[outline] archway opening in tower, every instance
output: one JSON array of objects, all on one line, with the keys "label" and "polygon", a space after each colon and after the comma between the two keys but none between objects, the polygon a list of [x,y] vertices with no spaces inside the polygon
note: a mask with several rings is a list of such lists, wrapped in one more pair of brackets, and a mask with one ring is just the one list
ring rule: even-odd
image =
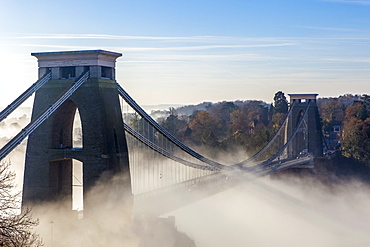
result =
[{"label": "archway opening in tower", "polygon": [[76,108],[76,110],[73,122],[72,141],[73,148],[82,148],[83,146],[83,142],[82,127],[81,120],[78,108]]},{"label": "archway opening in tower", "polygon": [[61,202],[65,205],[67,210],[71,210],[82,211],[83,209],[83,163],[77,159],[69,158],[59,158],[49,162],[49,193],[51,201]]},{"label": "archway opening in tower", "polygon": [[296,150],[295,156],[298,157],[303,157],[307,155],[308,155],[308,144],[307,115],[305,118],[304,114],[305,114],[304,110],[300,110],[298,114],[296,124],[296,128],[298,127],[299,123],[303,120],[302,124],[300,125],[299,130],[296,135],[295,137],[294,146],[297,151]]},{"label": "archway opening in tower", "polygon": [[[72,210],[77,211],[79,219],[83,217],[82,213],[83,209],[83,162],[72,158]],[[83,134],[80,114],[78,108],[76,107],[75,113],[73,121],[72,134],[72,148],[77,149],[83,148]]]},{"label": "archway opening in tower", "polygon": [[72,169],[72,210],[82,211],[83,209],[83,163],[80,161],[73,159],[72,164],[73,168]]}]

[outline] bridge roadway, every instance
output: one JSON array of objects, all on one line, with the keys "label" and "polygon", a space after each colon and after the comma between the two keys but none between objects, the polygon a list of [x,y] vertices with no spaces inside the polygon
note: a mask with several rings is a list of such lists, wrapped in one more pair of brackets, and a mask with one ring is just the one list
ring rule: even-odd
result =
[{"label": "bridge roadway", "polygon": [[286,159],[278,161],[275,161],[268,164],[263,165],[263,161],[261,165],[257,165],[252,167],[248,167],[242,168],[242,169],[250,172],[258,176],[263,176],[290,168],[294,167],[297,168],[312,168],[314,167],[313,158],[315,158],[311,155],[307,155],[309,156],[292,159]]},{"label": "bridge roadway", "polygon": [[253,179],[257,177],[264,176],[293,167],[300,168],[313,168],[313,156],[309,156],[300,158],[288,160],[288,159],[278,161],[263,165],[256,165],[249,167],[231,169],[218,172],[202,177],[196,178],[172,185],[138,194],[134,195],[134,213],[138,215],[142,214],[156,216],[162,215],[174,210],[188,205],[233,187],[237,185]]}]

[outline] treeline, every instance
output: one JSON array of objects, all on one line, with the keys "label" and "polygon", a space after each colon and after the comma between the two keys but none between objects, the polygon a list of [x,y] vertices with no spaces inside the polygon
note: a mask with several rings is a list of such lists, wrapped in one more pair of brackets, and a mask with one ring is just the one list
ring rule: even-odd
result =
[{"label": "treeline", "polygon": [[[284,119],[288,110],[288,102],[284,93],[279,90],[274,96],[272,105],[265,102],[253,100],[228,102],[226,101],[215,103],[205,102],[196,106],[186,106],[178,108],[170,108],[165,117],[161,117],[157,119],[160,124],[184,143],[191,146],[200,146],[210,148],[216,152],[219,150],[229,151],[237,149],[242,149],[248,154],[253,154],[259,150],[269,141],[280,126]],[[340,130],[338,139],[341,144],[341,149],[344,156],[354,158],[363,162],[368,162],[370,159],[370,96],[366,95],[361,96],[349,94],[335,98],[319,98],[317,102],[325,136],[329,136],[335,127],[339,126]],[[160,112],[153,112],[154,115]]]},{"label": "treeline", "polygon": [[288,103],[283,92],[280,91],[275,94],[274,100],[274,104],[267,104],[266,102],[253,100],[245,101],[210,103],[201,103],[201,109],[194,105],[192,114],[178,114],[184,110],[189,111],[189,106],[182,108],[172,108],[167,112],[168,116],[157,119],[160,124],[184,143],[191,146],[199,146],[212,148],[216,153],[219,149],[227,151],[242,148],[248,153],[254,153],[263,147],[271,138],[284,119],[288,109]]},{"label": "treeline", "polygon": [[370,158],[370,96],[365,94],[361,96],[355,95],[346,95],[335,98],[326,98],[318,101],[320,115],[322,120],[324,132],[328,132],[334,128],[334,126],[340,126],[341,130],[340,135],[341,149],[342,153],[345,157],[352,158],[365,163],[369,164]]}]

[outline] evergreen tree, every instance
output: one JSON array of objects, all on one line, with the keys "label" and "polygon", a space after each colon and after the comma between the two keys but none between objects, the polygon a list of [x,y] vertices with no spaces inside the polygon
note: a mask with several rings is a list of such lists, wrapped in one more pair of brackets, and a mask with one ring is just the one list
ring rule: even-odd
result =
[{"label": "evergreen tree", "polygon": [[274,99],[274,113],[287,113],[288,111],[288,102],[283,92],[281,91],[279,91],[275,94]]}]

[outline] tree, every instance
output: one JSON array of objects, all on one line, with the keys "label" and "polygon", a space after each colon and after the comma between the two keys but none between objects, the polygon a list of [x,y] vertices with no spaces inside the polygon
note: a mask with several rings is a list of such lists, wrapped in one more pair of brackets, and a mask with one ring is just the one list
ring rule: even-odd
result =
[{"label": "tree", "polygon": [[177,138],[181,140],[185,134],[186,128],[187,130],[187,125],[186,116],[183,115],[179,116],[178,117],[177,112],[175,108],[170,108],[169,110],[170,114],[166,119],[162,121],[161,125],[169,132],[175,136]]},{"label": "tree", "polygon": [[359,102],[350,106],[349,105],[345,111],[345,120],[348,121],[352,118],[355,118],[360,120],[364,120],[362,115],[363,109],[363,104]]},{"label": "tree", "polygon": [[31,247],[42,246],[41,240],[40,240],[38,235],[32,232],[33,227],[38,224],[38,220],[32,220],[31,213],[28,208],[24,209],[20,214],[16,213],[20,210],[20,192],[14,193],[15,186],[14,184],[15,174],[9,171],[9,164],[4,162],[0,165],[0,246],[15,247]]},{"label": "tree", "polygon": [[202,111],[197,114],[197,115],[195,119],[189,123],[189,126],[192,131],[191,135],[195,143],[210,146],[217,146],[218,143],[217,138],[219,136],[219,132],[221,127],[221,125],[211,114],[206,111]]},{"label": "tree", "polygon": [[279,91],[275,94],[274,99],[274,113],[287,113],[288,111],[288,103],[284,94],[282,91]]},{"label": "tree", "polygon": [[230,120],[230,114],[234,111],[238,109],[238,107],[232,102],[227,102],[226,101],[216,104],[208,109],[206,110],[211,113],[213,117],[215,117],[217,120],[221,125],[222,134],[224,134],[227,132],[229,125],[228,127]]},{"label": "tree", "polygon": [[364,94],[359,98],[364,102],[364,103],[366,106],[369,111],[370,109],[370,95]]},{"label": "tree", "polygon": [[366,106],[366,102],[357,102],[347,108],[345,112],[345,119],[341,138],[342,148],[343,155],[347,157],[351,157],[363,162],[368,162],[370,159],[370,118],[367,113]]},{"label": "tree", "polygon": [[333,126],[337,125],[341,125],[344,117],[344,110],[345,112],[344,104],[340,102],[337,98],[329,98],[331,99],[326,99],[323,101],[319,101],[318,105],[320,114],[323,124],[323,129],[326,131],[332,131]]},{"label": "tree", "polygon": [[369,162],[370,158],[370,117],[363,121],[363,120],[353,117],[346,121],[343,128],[342,143],[342,147],[343,155],[347,157],[352,157],[360,161],[365,162]]},{"label": "tree", "polygon": [[275,132],[278,130],[284,121],[286,117],[286,114],[282,113],[277,113],[272,116],[272,131]]},{"label": "tree", "polygon": [[229,128],[233,135],[238,134],[250,133],[249,132],[249,124],[248,124],[250,120],[249,121],[248,115],[247,113],[241,110],[234,110],[230,115],[230,124]]},{"label": "tree", "polygon": [[269,134],[267,130],[269,116],[268,115],[268,106],[260,101],[250,101],[249,103],[244,105],[237,110],[233,111],[230,115],[230,119],[229,130],[232,134],[232,139],[235,144],[240,145],[244,147],[245,151],[250,152],[255,152],[258,148],[262,146],[268,141],[266,138]]}]

